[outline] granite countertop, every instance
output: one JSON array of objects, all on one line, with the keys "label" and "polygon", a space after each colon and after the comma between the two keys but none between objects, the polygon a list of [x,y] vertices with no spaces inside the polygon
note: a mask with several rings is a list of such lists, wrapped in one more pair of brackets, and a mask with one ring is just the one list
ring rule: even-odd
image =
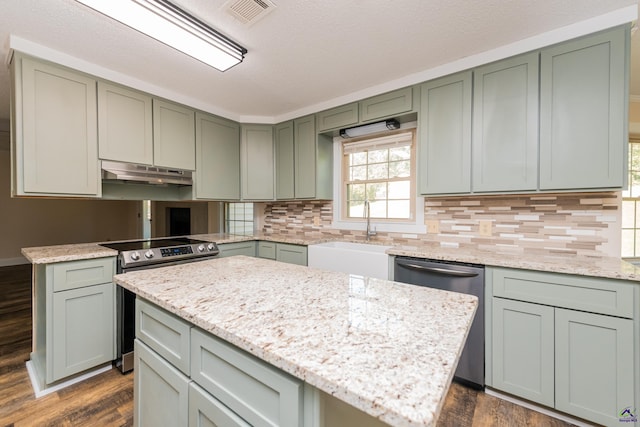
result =
[{"label": "granite countertop", "polygon": [[[524,269],[635,281],[640,282],[640,268],[619,258],[609,257],[592,257],[561,254],[542,253],[538,254],[523,254],[497,247],[493,250],[442,247],[437,242],[427,243],[416,241],[415,245],[404,243],[398,246],[388,242],[372,242],[368,243],[394,246],[385,252],[390,255],[405,256],[478,264],[489,266]],[[32,264],[42,264],[83,259],[97,258],[117,255],[116,251],[102,247],[96,242],[83,244],[25,248],[21,250],[23,254]],[[345,238],[291,236],[286,234],[256,233],[252,235],[234,235],[222,233],[192,235],[187,237],[214,242],[221,244],[247,241],[260,240],[301,245],[306,246],[336,240],[345,241]]]},{"label": "granite countertop", "polygon": [[116,283],[261,359],[387,423],[398,426],[431,426],[435,424],[443,404],[477,304],[477,299],[473,296],[367,278],[243,256],[237,256],[115,275]]}]

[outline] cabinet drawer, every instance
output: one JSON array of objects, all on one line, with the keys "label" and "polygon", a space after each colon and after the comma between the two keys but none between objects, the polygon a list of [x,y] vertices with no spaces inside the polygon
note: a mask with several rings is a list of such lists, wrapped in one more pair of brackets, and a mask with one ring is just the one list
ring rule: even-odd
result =
[{"label": "cabinet drawer", "polygon": [[308,261],[307,258],[307,247],[298,245],[286,244],[279,243],[276,247],[276,260],[292,264],[302,265],[306,266]]},{"label": "cabinet drawer", "polygon": [[111,283],[114,274],[115,266],[115,257],[101,258],[89,260],[83,260],[57,263],[52,265],[53,275],[53,291],[55,292],[84,287],[98,284]]},{"label": "cabinet drawer", "polygon": [[190,359],[189,355],[190,345],[190,324],[170,313],[139,298],[136,298],[136,311],[135,334],[138,339],[151,348],[184,373],[189,376],[190,368]]},{"label": "cabinet drawer", "polygon": [[270,242],[264,242],[260,241],[258,244],[258,252],[257,256],[261,258],[276,259],[276,243]]},{"label": "cabinet drawer", "polygon": [[412,87],[407,88],[384,94],[367,99],[360,102],[360,121],[363,122],[387,117],[401,113],[411,111],[413,107],[412,94]]},{"label": "cabinet drawer", "polygon": [[493,276],[493,295],[506,298],[531,302],[572,309],[622,317],[633,318],[634,285],[615,280],[582,276],[497,268],[493,268],[492,272]]},{"label": "cabinet drawer", "polygon": [[316,115],[316,126],[318,132],[354,125],[358,123],[358,103],[349,104],[329,110],[321,112]]},{"label": "cabinet drawer", "polygon": [[254,241],[245,241],[247,242],[227,243],[218,245],[220,252],[219,257],[226,257],[238,255],[255,256],[256,246]]},{"label": "cabinet drawer", "polygon": [[250,425],[243,420],[236,414],[215,398],[194,383],[189,384],[189,427],[215,426],[236,427],[250,427]]},{"label": "cabinet drawer", "polygon": [[228,344],[223,341],[194,328],[191,333],[192,350],[191,348],[192,379],[242,418],[252,425],[289,426],[294,427],[302,424],[302,397],[303,383],[287,374]]}]

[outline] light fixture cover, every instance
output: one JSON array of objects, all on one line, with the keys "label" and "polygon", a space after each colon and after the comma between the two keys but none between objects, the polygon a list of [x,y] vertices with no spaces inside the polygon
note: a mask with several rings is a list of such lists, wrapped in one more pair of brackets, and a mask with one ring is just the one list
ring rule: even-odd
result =
[{"label": "light fixture cover", "polygon": [[383,121],[369,124],[340,130],[340,136],[343,138],[350,138],[362,136],[374,133],[386,131],[391,130],[395,130],[400,128],[400,123],[395,119],[391,119]]},{"label": "light fixture cover", "polygon": [[198,19],[166,0],[75,0],[89,7],[196,59],[221,71],[225,71],[242,61],[247,50]]}]

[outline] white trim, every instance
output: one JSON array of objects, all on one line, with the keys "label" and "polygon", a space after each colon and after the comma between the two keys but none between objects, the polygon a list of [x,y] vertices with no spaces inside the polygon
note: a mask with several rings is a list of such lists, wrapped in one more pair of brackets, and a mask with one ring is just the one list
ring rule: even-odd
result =
[{"label": "white trim", "polygon": [[17,265],[30,264],[30,262],[24,257],[17,257],[13,258],[0,258],[0,267],[11,266]]},{"label": "white trim", "polygon": [[40,389],[35,371],[35,368],[31,360],[26,362],[26,366],[28,373],[36,399],[58,391],[62,389],[113,369],[113,366],[110,364],[103,367],[73,378],[69,380],[44,389]]},{"label": "white trim", "polygon": [[[335,229],[344,230],[362,231],[366,230],[366,225],[365,221],[352,220],[346,221],[341,219],[342,195],[342,151],[341,147],[344,139],[335,136],[333,146],[333,219],[331,227]],[[426,234],[427,231],[424,219],[424,197],[416,197],[415,203],[416,213],[415,223],[400,222],[396,223],[386,221],[382,222],[371,221],[372,230],[383,232]],[[409,122],[401,125],[402,130],[416,128],[417,122]]]},{"label": "white trim", "polygon": [[498,391],[488,387],[484,389],[486,394],[506,401],[517,405],[543,414],[580,427],[592,427],[595,425],[574,418],[570,416],[532,403]]}]

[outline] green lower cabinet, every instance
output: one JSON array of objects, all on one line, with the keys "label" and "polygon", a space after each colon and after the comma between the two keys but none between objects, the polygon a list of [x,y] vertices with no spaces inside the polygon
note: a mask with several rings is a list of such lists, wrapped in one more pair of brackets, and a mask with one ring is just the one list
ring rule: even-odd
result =
[{"label": "green lower cabinet", "polygon": [[223,404],[196,384],[192,382],[189,386],[189,427],[214,427],[218,426],[231,427],[250,427],[251,425],[246,422]]},{"label": "green lower cabinet", "polygon": [[143,427],[149,426],[160,427],[164,426],[171,427],[188,425],[188,411],[189,385],[191,380],[136,338],[135,344],[134,381],[134,426]]},{"label": "green lower cabinet", "polygon": [[635,414],[637,401],[634,382],[635,376],[634,357],[633,320],[556,308],[555,318],[556,390],[556,409],[605,425],[621,425],[621,414],[627,407]]},{"label": "green lower cabinet", "polygon": [[219,244],[217,245],[220,251],[219,257],[226,257],[238,255],[243,255],[252,257],[256,256],[256,245],[255,241],[251,240],[250,241],[230,243]]},{"label": "green lower cabinet", "polygon": [[493,349],[493,386],[499,389],[547,406],[554,407],[554,308],[547,306],[499,298],[493,298],[493,321],[492,325]]},{"label": "green lower cabinet", "polygon": [[276,260],[282,262],[293,264],[302,265],[307,266],[307,247],[305,246],[278,243],[276,247]]},{"label": "green lower cabinet", "polygon": [[273,242],[263,241],[259,241],[257,244],[257,256],[260,258],[272,259],[275,260],[276,258],[276,249],[277,243]]}]

